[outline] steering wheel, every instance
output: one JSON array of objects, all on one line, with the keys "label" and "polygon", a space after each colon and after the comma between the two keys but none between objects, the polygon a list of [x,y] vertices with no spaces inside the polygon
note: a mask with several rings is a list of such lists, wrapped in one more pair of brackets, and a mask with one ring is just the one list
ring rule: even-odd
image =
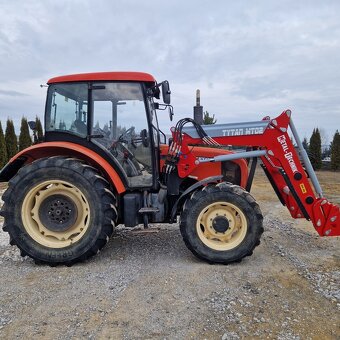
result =
[{"label": "steering wheel", "polygon": [[[131,127],[124,132],[118,137],[117,142],[122,143],[130,143],[134,148],[138,148],[137,147],[136,143],[142,143],[144,147],[149,147],[149,138],[148,134],[147,129],[145,129],[141,130],[140,135],[141,136],[136,136],[132,137],[132,132],[134,131],[134,127]],[[131,135],[131,137],[126,140],[125,139],[130,133]]]},{"label": "steering wheel", "polygon": [[111,148],[111,152],[114,152],[116,157],[123,158],[123,162],[128,165],[126,171],[131,174],[127,176],[134,176],[142,174],[140,164],[136,158],[133,152],[130,151],[129,146],[130,144],[133,148],[138,149],[136,143],[141,143],[145,147],[149,147],[149,140],[148,133],[146,129],[142,130],[139,136],[134,133],[135,127],[131,127],[127,129],[127,130],[120,134],[116,141],[112,144]]},{"label": "steering wheel", "polygon": [[132,134],[135,128],[134,127],[130,127],[118,137],[118,138],[112,145],[112,151],[113,149],[118,156],[119,152],[123,157],[125,160],[129,160],[129,162],[134,162],[138,169],[139,168],[138,163],[135,159],[135,158],[134,154],[130,151],[128,147],[124,145],[124,143],[129,144],[131,144],[134,148],[138,147],[134,144],[134,138],[132,138]]},{"label": "steering wheel", "polygon": [[142,173],[140,166],[134,155],[125,144],[125,143],[129,144],[134,145],[132,139],[128,140],[127,136],[132,133],[134,127],[128,129],[119,136],[117,140],[112,143],[109,149],[119,162],[122,166],[126,173],[128,177],[131,177],[141,175]]},{"label": "steering wheel", "polygon": [[[125,139],[128,135],[132,135],[132,132],[134,131],[134,127],[131,127],[129,128],[118,137],[117,142],[121,142],[119,143],[125,142],[129,142]],[[131,136],[130,140],[132,141],[132,136]]]}]

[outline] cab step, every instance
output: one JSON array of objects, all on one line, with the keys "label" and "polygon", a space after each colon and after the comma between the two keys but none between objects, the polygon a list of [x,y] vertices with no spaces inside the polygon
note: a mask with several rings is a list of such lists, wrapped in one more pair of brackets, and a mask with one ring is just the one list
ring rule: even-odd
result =
[{"label": "cab step", "polygon": [[141,214],[155,213],[159,212],[159,209],[154,207],[144,207],[140,209],[139,212]]}]

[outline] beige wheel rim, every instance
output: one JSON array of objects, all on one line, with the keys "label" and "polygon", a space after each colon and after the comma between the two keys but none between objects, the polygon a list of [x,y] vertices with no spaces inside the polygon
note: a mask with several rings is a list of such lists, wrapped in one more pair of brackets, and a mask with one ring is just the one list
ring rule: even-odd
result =
[{"label": "beige wheel rim", "polygon": [[65,181],[55,180],[51,180],[40,183],[28,192],[23,202],[21,215],[24,227],[29,235],[37,242],[42,245],[51,248],[63,248],[69,246],[82,238],[88,229],[90,220],[90,209],[89,204],[83,193],[75,186]]},{"label": "beige wheel rim", "polygon": [[247,220],[243,212],[236,206],[227,202],[216,202],[209,205],[202,210],[198,217],[196,225],[197,234],[203,243],[210,248],[219,251],[224,251],[233,249],[242,243],[247,233],[248,225]]}]

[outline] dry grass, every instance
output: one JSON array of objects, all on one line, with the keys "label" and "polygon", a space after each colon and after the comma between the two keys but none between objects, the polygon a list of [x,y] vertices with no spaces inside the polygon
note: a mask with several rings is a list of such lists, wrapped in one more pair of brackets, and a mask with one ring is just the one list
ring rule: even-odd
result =
[{"label": "dry grass", "polygon": [[[324,171],[318,171],[316,174],[319,181],[325,197],[331,201],[335,203],[340,204],[340,172]],[[252,191],[256,194],[256,198],[260,200],[269,201],[273,200],[277,201],[278,199],[267,178],[261,168],[258,168],[255,175],[254,184]]]},{"label": "dry grass", "polygon": [[332,196],[336,196],[338,200],[338,203],[340,203],[340,172],[322,171],[320,171],[316,173],[326,197],[328,195]]}]

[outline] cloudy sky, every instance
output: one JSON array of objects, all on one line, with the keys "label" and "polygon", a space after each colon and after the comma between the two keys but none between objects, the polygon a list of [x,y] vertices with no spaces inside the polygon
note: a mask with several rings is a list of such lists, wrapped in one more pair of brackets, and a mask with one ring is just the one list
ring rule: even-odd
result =
[{"label": "cloudy sky", "polygon": [[[314,127],[320,127],[326,141],[331,141],[336,129],[340,129],[340,1],[284,1],[260,0],[256,1],[198,0],[145,1],[131,0],[67,0],[50,1],[46,0],[0,0],[0,119],[4,125],[6,118],[11,117],[18,127],[22,114],[30,119],[43,114],[46,89],[38,87],[53,76],[72,73],[125,70],[149,72],[159,80],[169,79],[176,119],[192,115],[196,88],[201,89],[202,105],[221,123],[258,120],[267,115],[274,117],[287,108],[292,109],[294,120],[302,138],[310,136]],[[160,111],[160,121],[165,131],[170,125],[167,115]]]}]

